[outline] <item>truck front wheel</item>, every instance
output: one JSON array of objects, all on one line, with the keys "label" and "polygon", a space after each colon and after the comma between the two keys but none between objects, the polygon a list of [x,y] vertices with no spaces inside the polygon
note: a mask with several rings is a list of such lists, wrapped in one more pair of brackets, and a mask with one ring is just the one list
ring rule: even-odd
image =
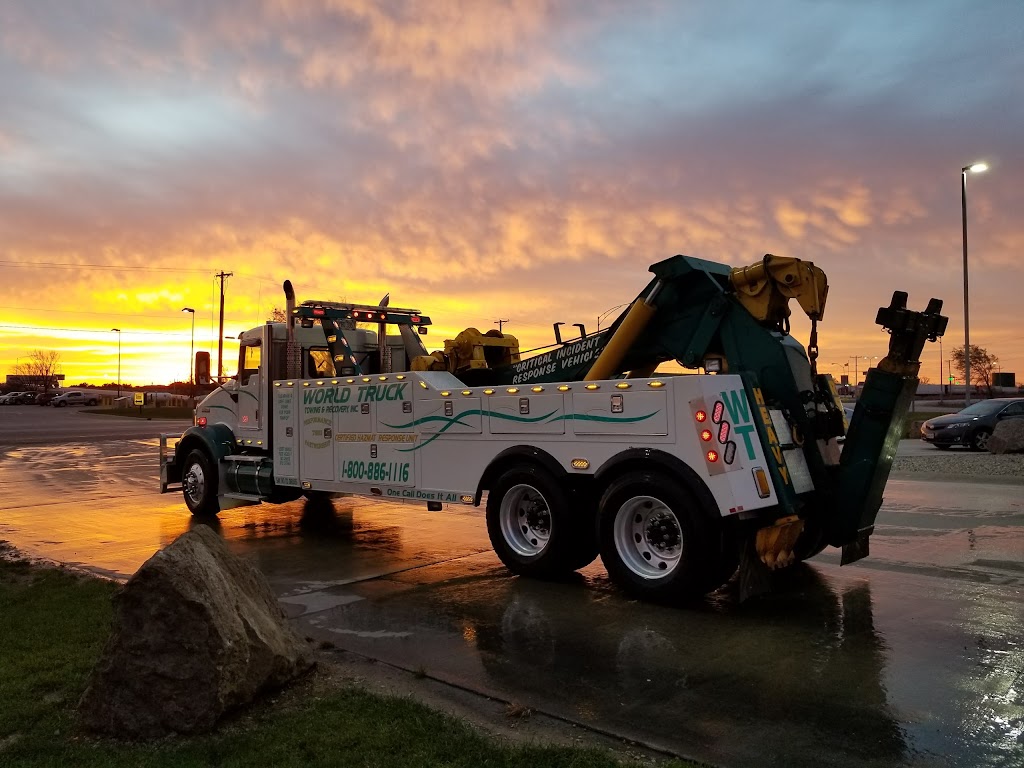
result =
[{"label": "truck front wheel", "polygon": [[673,478],[658,472],[634,471],[626,474],[611,484],[603,495],[599,507],[599,532],[601,557],[612,581],[627,593],[642,599],[670,602],[701,595],[720,586],[729,576],[726,560],[728,556],[693,493]]},{"label": "truck front wheel", "polygon": [[[550,473],[538,467],[525,463],[512,466],[502,473],[488,494],[486,513],[488,533],[493,549],[503,563],[514,573],[525,576],[550,578],[566,574],[591,562],[596,551],[593,546],[593,519],[575,518],[570,510],[566,492]],[[591,550],[588,558],[583,550]]]},{"label": "truck front wheel", "polygon": [[182,484],[184,498],[186,505],[192,514],[196,516],[209,516],[216,515],[219,511],[219,505],[217,497],[217,476],[208,455],[200,449],[193,449],[187,456],[183,467]]}]

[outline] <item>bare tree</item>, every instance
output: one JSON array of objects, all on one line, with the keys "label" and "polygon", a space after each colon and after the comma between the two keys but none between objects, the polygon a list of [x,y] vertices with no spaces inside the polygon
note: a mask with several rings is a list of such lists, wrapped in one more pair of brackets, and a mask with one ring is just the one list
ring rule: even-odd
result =
[{"label": "bare tree", "polygon": [[24,377],[33,385],[39,387],[46,391],[56,386],[56,377],[61,371],[60,353],[55,350],[34,350],[28,356],[28,362],[19,364],[14,368],[17,374]]},{"label": "bare tree", "polygon": [[269,316],[268,321],[273,322],[285,322],[286,318],[286,311],[278,307],[273,307],[270,313],[270,318]]},{"label": "bare tree", "polygon": [[[978,346],[971,344],[970,349],[970,364],[972,385],[986,389],[988,397],[993,397],[992,384],[992,374],[995,370],[999,360],[997,356]],[[960,378],[964,377],[966,367],[965,363],[964,346],[959,346],[952,351],[952,358],[953,366]]]}]

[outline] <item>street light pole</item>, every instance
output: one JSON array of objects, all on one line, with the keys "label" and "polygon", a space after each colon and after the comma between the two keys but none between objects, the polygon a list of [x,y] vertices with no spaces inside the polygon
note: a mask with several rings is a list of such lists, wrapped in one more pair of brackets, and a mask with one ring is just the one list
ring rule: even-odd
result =
[{"label": "street light pole", "polygon": [[191,314],[191,334],[190,357],[190,399],[194,399],[194,337],[195,315],[195,308],[186,307],[180,310]]},{"label": "street light pole", "polygon": [[111,332],[117,332],[118,336],[118,372],[117,376],[118,382],[118,400],[120,400],[121,394],[121,329],[112,327]]},{"label": "street light pole", "polygon": [[964,347],[965,387],[965,407],[971,404],[970,396],[971,374],[970,362],[969,315],[968,264],[967,213],[966,180],[968,172],[979,173],[988,169],[987,163],[979,162],[961,168],[962,189],[962,237],[963,259],[964,307],[964,323],[965,343]]}]

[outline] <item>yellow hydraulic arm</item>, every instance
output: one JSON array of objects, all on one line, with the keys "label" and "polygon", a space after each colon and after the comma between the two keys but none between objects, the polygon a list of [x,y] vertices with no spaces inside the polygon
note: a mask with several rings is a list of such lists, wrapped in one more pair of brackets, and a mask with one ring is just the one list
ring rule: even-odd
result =
[{"label": "yellow hydraulic arm", "polygon": [[788,331],[788,319],[791,313],[788,305],[789,299],[795,298],[811,320],[822,320],[828,292],[827,278],[824,272],[811,262],[789,257],[783,257],[767,254],[760,263],[745,267],[733,268],[730,273],[730,281],[740,302],[758,321]]}]

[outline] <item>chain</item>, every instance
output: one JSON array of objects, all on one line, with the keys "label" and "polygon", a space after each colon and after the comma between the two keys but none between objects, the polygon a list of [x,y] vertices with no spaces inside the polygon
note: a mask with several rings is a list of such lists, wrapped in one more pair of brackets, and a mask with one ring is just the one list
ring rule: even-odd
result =
[{"label": "chain", "polygon": [[811,369],[812,378],[816,381],[817,375],[816,363],[819,353],[817,333],[817,317],[811,317],[811,327],[808,350],[808,353]]}]

